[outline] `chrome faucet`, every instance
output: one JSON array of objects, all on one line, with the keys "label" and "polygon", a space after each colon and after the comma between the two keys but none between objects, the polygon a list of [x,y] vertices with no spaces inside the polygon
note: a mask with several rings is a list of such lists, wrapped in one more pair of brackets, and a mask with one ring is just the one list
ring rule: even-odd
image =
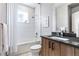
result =
[{"label": "chrome faucet", "polygon": [[63,31],[61,31],[61,37],[63,37]]},{"label": "chrome faucet", "polygon": [[65,32],[65,27],[61,27],[60,29],[61,33],[61,37],[63,37],[63,32]]}]

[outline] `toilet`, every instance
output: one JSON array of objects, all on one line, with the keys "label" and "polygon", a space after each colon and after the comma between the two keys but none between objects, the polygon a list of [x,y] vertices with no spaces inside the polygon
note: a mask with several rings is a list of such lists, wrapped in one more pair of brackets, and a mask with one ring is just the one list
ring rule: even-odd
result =
[{"label": "toilet", "polygon": [[32,56],[39,56],[40,48],[41,50],[41,45],[35,45],[31,46],[30,50],[31,49]]}]

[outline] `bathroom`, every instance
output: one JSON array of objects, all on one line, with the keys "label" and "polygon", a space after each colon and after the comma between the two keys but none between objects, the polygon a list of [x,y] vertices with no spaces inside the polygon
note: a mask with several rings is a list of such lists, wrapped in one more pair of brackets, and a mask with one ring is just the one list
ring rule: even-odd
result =
[{"label": "bathroom", "polygon": [[[1,55],[6,56],[4,55],[11,56],[55,56],[55,54],[56,56],[55,51],[53,55],[53,52],[49,54],[47,53],[50,52],[49,50],[50,50],[51,50],[51,45],[53,48],[53,43],[49,41],[48,43],[48,41],[44,41],[45,43],[46,44],[43,43],[43,39],[52,39],[52,38],[49,37],[52,35],[56,36],[58,37],[53,37],[53,39],[57,39],[60,39],[55,41],[57,41],[57,46],[60,45],[62,46],[58,46],[62,48],[63,48],[63,42],[64,41],[60,41],[62,40],[66,40],[66,37],[63,39],[62,39],[64,34],[65,35],[68,36],[68,38],[67,36],[68,40],[70,35],[70,39],[72,38],[71,36],[73,36],[74,37],[73,42],[70,40],[69,41],[65,41],[64,43],[67,44],[68,44],[70,45],[66,47],[69,47],[71,45],[77,47],[76,50],[74,49],[76,48],[70,48],[69,52],[71,50],[70,54],[67,54],[68,55],[75,55],[77,50],[77,49],[79,45],[76,44],[78,44],[78,40],[76,39],[79,39],[78,36],[79,38],[78,24],[79,20],[78,22],[79,8],[79,3],[0,3],[0,22],[2,25],[0,27],[2,28],[7,26],[7,36],[5,32],[5,36],[7,37],[8,40],[6,42],[6,38],[4,38],[2,39],[2,36],[0,36],[0,43],[1,41],[0,46],[1,46],[0,49],[0,55],[3,56]],[[67,55],[65,54],[61,52],[62,53],[57,54],[58,56],[62,55],[60,56],[64,55],[62,54]],[[6,30],[2,30],[1,29],[0,33],[4,32],[5,31],[6,31]],[[45,45],[48,44],[47,46],[45,47],[42,46]],[[50,49],[48,50],[48,46],[49,44],[49,48],[50,48]],[[75,42],[74,38],[75,39],[77,40]],[[72,11],[72,13],[70,12],[68,11]],[[75,38],[76,36],[78,38]],[[59,50],[58,52],[56,53],[60,52]],[[44,49],[46,48],[47,50]],[[76,22],[75,20],[76,18]],[[62,35],[60,35],[61,33]],[[58,49],[60,50],[62,49]],[[62,51],[64,51],[63,49]],[[48,51],[46,52],[44,51]],[[75,54],[73,53],[75,52]],[[4,27],[1,27],[2,26]],[[57,35],[54,35],[55,34]],[[4,42],[3,40],[4,39]],[[7,43],[4,43],[5,42]],[[65,45],[64,46],[65,48]],[[7,48],[4,48],[5,47]]]}]

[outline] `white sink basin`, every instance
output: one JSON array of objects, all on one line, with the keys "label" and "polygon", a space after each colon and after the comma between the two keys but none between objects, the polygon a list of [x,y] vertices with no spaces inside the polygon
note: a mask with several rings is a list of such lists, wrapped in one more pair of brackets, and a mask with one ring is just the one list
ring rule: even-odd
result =
[{"label": "white sink basin", "polygon": [[79,42],[72,42],[72,44],[79,45]]},{"label": "white sink basin", "polygon": [[51,37],[49,38],[60,40],[64,40],[65,41],[70,39],[65,38],[55,37]]}]

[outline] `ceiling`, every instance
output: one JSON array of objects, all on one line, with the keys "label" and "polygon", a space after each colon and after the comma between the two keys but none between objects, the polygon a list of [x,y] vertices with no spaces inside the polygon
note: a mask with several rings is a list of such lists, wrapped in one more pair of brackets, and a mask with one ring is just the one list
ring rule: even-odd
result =
[{"label": "ceiling", "polygon": [[34,8],[39,4],[37,3],[23,3],[26,5],[30,7]]},{"label": "ceiling", "polygon": [[[39,3],[24,3],[24,4],[33,8],[35,8]],[[52,3],[52,6],[57,7],[64,5],[62,4],[67,4],[65,3]],[[40,3],[40,4],[41,4],[42,3]]]}]

